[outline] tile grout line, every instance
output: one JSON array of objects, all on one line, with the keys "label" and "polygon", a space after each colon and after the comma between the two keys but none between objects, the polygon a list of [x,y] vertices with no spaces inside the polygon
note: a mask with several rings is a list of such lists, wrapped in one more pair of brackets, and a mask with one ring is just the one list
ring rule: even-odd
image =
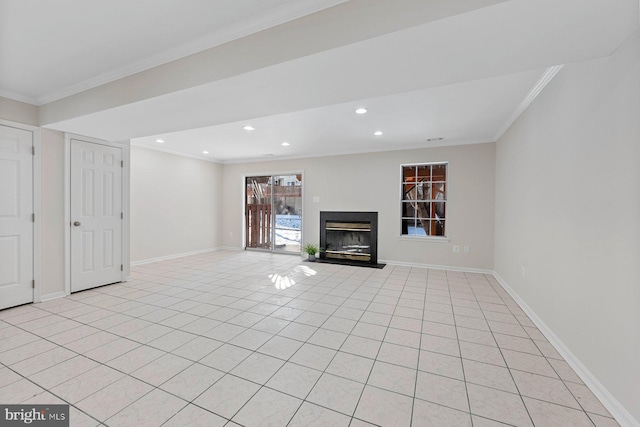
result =
[{"label": "tile grout line", "polygon": [[420,325],[420,334],[418,354],[418,363],[416,371],[416,377],[414,383],[414,390],[413,394],[411,415],[410,422],[410,426],[413,426],[413,421],[414,415],[417,396],[417,390],[418,380],[420,365],[420,357],[422,350],[422,343],[424,326],[426,305],[429,285],[429,281],[430,269],[426,269],[426,274],[424,286],[424,295],[423,300],[422,317]]},{"label": "tile grout line", "polygon": [[[394,283],[385,288],[385,284],[394,279],[393,270],[384,276],[376,275],[377,271],[372,271],[365,276],[358,274],[358,270],[352,270],[344,267],[337,270],[328,269],[324,270],[319,274],[328,273],[319,281],[312,280],[304,281],[304,276],[299,283],[304,286],[298,291],[288,288],[273,290],[264,286],[260,287],[260,277],[264,274],[258,271],[258,267],[246,269],[246,261],[239,260],[239,257],[227,258],[219,256],[213,257],[196,256],[183,263],[179,262],[159,263],[165,267],[158,269],[140,269],[140,271],[132,271],[132,276],[136,277],[133,282],[128,282],[110,291],[101,292],[94,290],[87,291],[92,293],[82,298],[70,298],[60,305],[49,304],[46,308],[34,307],[11,316],[0,319],[7,328],[13,328],[34,336],[37,342],[50,342],[57,348],[61,348],[75,354],[70,358],[56,363],[29,375],[37,374],[69,361],[78,356],[82,356],[98,364],[122,374],[126,377],[134,379],[150,386],[150,391],[131,402],[110,417],[114,416],[158,389],[187,403],[169,417],[163,424],[167,422],[178,414],[189,405],[197,406],[208,412],[214,413],[208,409],[196,405],[192,403],[227,374],[258,385],[258,389],[238,410],[234,416],[263,388],[271,390],[300,399],[285,392],[273,389],[266,385],[280,370],[287,363],[297,364],[291,360],[305,344],[314,345],[331,350],[335,352],[307,394],[291,417],[290,421],[294,419],[297,413],[305,402],[313,403],[306,400],[314,389],[323,374],[330,374],[327,370],[350,337],[369,339],[352,333],[357,324],[383,326],[378,323],[371,323],[360,320],[367,313],[386,315],[391,317],[384,327],[384,334],[379,340],[380,345],[373,359],[354,353],[347,353],[373,361],[372,366],[364,383],[353,413],[350,417],[352,422],[357,419],[355,414],[367,386],[378,388],[393,393],[398,392],[367,384],[370,378],[383,346],[391,328],[394,317],[413,319],[410,309],[415,309],[415,305],[400,305],[403,300],[403,292],[407,291],[408,282],[411,277],[411,268],[405,275],[403,269],[403,282],[399,290]],[[221,377],[209,386],[200,394],[190,401],[160,388],[165,383],[180,375],[187,369],[197,364],[212,368],[199,362],[225,344],[248,350],[250,353],[233,367],[223,373]],[[170,377],[157,386],[133,376],[133,375],[107,365],[111,361],[143,347],[160,351],[162,355],[136,368],[136,371],[151,365],[161,358],[170,355],[186,360],[189,364],[184,368],[177,371]],[[105,332],[119,339],[125,339],[135,343],[136,347],[104,362],[104,363],[85,355],[86,353],[110,344],[100,345],[82,353],[78,350],[73,350],[67,346],[98,334],[100,332]],[[227,325],[242,328],[241,332],[230,338],[225,338],[220,346],[196,360],[183,357],[173,353],[177,349],[199,338],[212,339],[204,334],[222,325]],[[256,353],[284,361],[282,365],[262,384],[251,381],[230,372]],[[519,335],[511,335],[506,327],[507,332],[495,332],[491,322],[497,322],[512,325],[515,323],[502,320],[497,314],[487,317],[487,311],[494,313],[503,313],[499,310],[492,310],[493,306],[489,296],[478,299],[480,288],[486,286],[475,280],[476,276],[471,277],[465,272],[464,279],[482,315],[482,319],[487,323],[493,342],[497,344],[496,334],[514,337]],[[289,338],[279,334],[283,328],[274,333],[252,328],[262,321],[269,318],[284,320],[289,325],[305,325],[314,328],[312,334],[303,341],[295,338]],[[292,319],[272,316],[273,312],[267,315],[249,311],[257,306],[275,298],[289,299],[275,304],[279,307],[276,311],[289,306],[294,301],[305,301],[306,308],[289,307],[302,312]],[[260,352],[260,348],[276,337],[281,337],[294,340],[301,343],[300,347],[285,360],[281,356],[277,357]],[[29,330],[29,323],[40,326],[44,321],[37,323],[39,319],[43,319],[50,316],[55,316],[61,318],[60,323],[67,321],[78,322],[78,326],[47,336],[43,336]],[[108,327],[113,328],[134,320],[140,320],[150,323],[142,328],[129,331],[123,331],[121,335],[90,324],[116,315],[127,316],[126,320]],[[427,307],[429,285],[428,281],[430,269],[427,269],[427,281],[422,301],[422,314],[418,344],[418,358],[411,411],[409,415],[413,418],[416,396],[420,357],[423,351],[422,347],[424,336],[424,325]],[[340,308],[356,308],[344,305],[350,300],[366,302],[353,296],[363,288],[375,289],[375,293],[364,292],[361,296],[372,295],[363,309],[359,308],[360,312],[358,318],[340,316],[335,314]],[[178,331],[194,335],[190,340],[169,351],[162,348],[154,347],[151,343]],[[369,311],[378,296],[389,297],[385,290],[398,292],[392,313]],[[235,344],[230,343],[247,331],[257,331],[270,334],[268,340],[258,345],[250,342]],[[328,341],[323,341],[319,344],[309,342],[321,329],[330,333],[346,334],[337,349]],[[50,338],[67,333],[72,336],[71,331],[86,326],[97,329],[94,333],[60,344]],[[514,314],[511,305],[497,286],[484,275],[481,275],[488,284],[488,288],[494,291],[515,320],[520,327],[525,327],[522,323],[526,316],[522,319]],[[184,331],[182,328],[201,319],[206,319],[220,323],[204,332],[196,333]],[[467,387],[467,381],[461,349],[456,316],[455,311],[452,315],[458,350],[463,367],[462,371],[470,414],[471,410],[470,399]],[[594,423],[592,415],[606,416],[588,412],[572,391],[567,385],[567,380],[561,377],[556,366],[552,364],[551,367],[564,386],[578,403],[582,413],[588,417],[590,422]],[[329,329],[324,327],[331,318],[344,319],[355,322],[347,334],[343,329]],[[265,265],[269,265],[271,270],[292,269],[295,263],[281,262],[275,264],[262,258],[254,257],[261,261],[255,263],[261,268]],[[508,366],[501,345],[496,345],[509,372],[511,379],[516,387],[517,393],[526,409],[530,420],[534,421],[513,377],[512,369]],[[316,321],[309,324],[295,321],[305,313],[311,313],[326,317],[316,327]],[[112,314],[87,322],[83,319],[94,317],[89,316],[91,312],[82,313],[84,307],[90,307],[96,310],[104,310]],[[141,342],[127,337],[152,327],[153,325],[167,328],[165,333],[155,336],[155,331],[149,330],[150,334],[139,333]],[[225,310],[237,310],[233,316],[221,321],[207,316],[216,312]],[[19,373],[9,366],[2,364],[20,378],[24,379],[61,400],[66,401],[22,374]],[[214,311],[204,314],[194,314],[188,312],[204,304],[218,307]],[[236,323],[232,323],[233,319],[248,314],[264,316],[260,321],[252,323],[238,319]],[[171,325],[160,323],[181,316],[185,314],[195,317],[193,321],[183,324],[178,319]],[[453,310],[452,282],[447,274],[447,292],[449,300],[449,305]],[[17,318],[24,315],[26,320],[16,324],[6,322],[5,319]],[[220,297],[225,297],[226,304],[219,306],[210,303]],[[90,397],[120,380],[120,379],[82,398],[78,402]],[[130,303],[131,308],[125,311],[116,311],[117,306]],[[35,309],[40,310],[44,316],[29,319],[29,313],[36,313]],[[530,337],[531,331],[525,328],[525,331],[535,346],[539,348],[538,342]],[[400,327],[396,326],[399,330],[407,332],[416,332],[411,329],[406,329],[407,323]],[[208,294],[207,301],[198,304],[198,297]],[[344,283],[349,289],[348,294],[339,291]],[[522,350],[517,349],[509,351],[531,355],[532,353]],[[26,343],[17,347],[5,350],[10,351],[25,347],[30,343]],[[157,313],[153,320],[144,319],[143,316],[149,316],[153,313]],[[553,402],[548,403],[575,410],[575,408]],[[399,307],[408,309],[401,314],[395,314]],[[550,363],[546,353],[540,350],[543,359]],[[335,306],[331,314],[327,314],[328,305]],[[140,301],[140,291],[145,292],[145,301]],[[82,373],[64,380],[63,383],[79,377]],[[482,331],[482,328],[475,329],[473,324],[465,327],[474,330]],[[309,308],[317,304],[318,311],[310,311]],[[367,280],[375,277],[370,286],[366,286]],[[462,312],[462,318],[475,318]],[[137,284],[146,285],[143,289],[136,289]],[[31,359],[47,352],[30,355]],[[73,405],[69,404],[82,413],[86,412]],[[439,324],[448,324],[439,320],[433,320]],[[125,298],[126,295],[136,296],[132,299]],[[208,275],[214,278],[206,283]],[[66,306],[67,309],[59,310],[59,306]],[[318,287],[318,293],[312,291],[314,287]],[[45,329],[48,324],[34,330]],[[389,362],[384,362],[397,366],[405,366]],[[449,379],[448,375],[435,374]],[[351,281],[358,281],[358,286],[354,285]],[[137,313],[144,312],[144,314],[128,314],[133,312]],[[489,387],[493,389],[506,392],[498,388]],[[386,301],[378,304],[389,305]],[[346,378],[340,375],[331,374],[341,378]],[[170,316],[164,318],[165,311]],[[261,299],[250,298],[254,295]],[[448,355],[436,351],[433,353]],[[546,378],[552,378],[545,375],[540,375]],[[544,402],[545,400],[531,398]],[[150,270],[156,274],[149,274]],[[305,293],[307,297],[313,299],[305,299]],[[325,409],[338,412],[330,408]],[[120,289],[129,289],[126,292]],[[322,304],[327,305],[325,310]],[[144,311],[153,308],[150,312]],[[76,317],[67,317],[72,314]],[[379,319],[366,319],[375,321]],[[487,303],[486,307],[481,303]],[[226,311],[223,317],[228,315]],[[169,311],[175,312],[170,315]],[[340,300],[340,304],[335,303]],[[384,309],[384,305],[379,308]],[[162,332],[162,328],[157,331]],[[87,413],[89,417],[94,418]]]},{"label": "tile grout line", "polygon": [[[493,330],[488,322],[483,310],[481,306],[479,305],[481,311],[483,315],[483,317],[489,328],[489,331],[491,334],[498,350],[503,360],[515,387],[518,392],[519,397],[532,425],[535,426],[535,423],[527,406],[524,401],[524,398],[520,392],[520,389],[513,376],[511,369],[504,356],[502,349],[499,345],[497,341]],[[488,284],[493,288],[492,284],[485,278],[487,277],[483,275]],[[472,292],[476,295],[475,291],[472,287]]]}]

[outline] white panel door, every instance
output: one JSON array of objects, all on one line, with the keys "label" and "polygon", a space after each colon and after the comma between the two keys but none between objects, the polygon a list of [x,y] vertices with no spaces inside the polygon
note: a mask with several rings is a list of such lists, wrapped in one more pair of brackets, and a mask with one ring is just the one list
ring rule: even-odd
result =
[{"label": "white panel door", "polygon": [[71,259],[71,293],[107,284],[122,281],[122,183],[123,169],[121,165],[123,149],[71,139],[70,179]]},{"label": "white panel door", "polygon": [[33,132],[8,126],[0,125],[0,309],[33,302],[33,290],[32,286],[33,274],[33,158],[32,152],[33,142]]}]

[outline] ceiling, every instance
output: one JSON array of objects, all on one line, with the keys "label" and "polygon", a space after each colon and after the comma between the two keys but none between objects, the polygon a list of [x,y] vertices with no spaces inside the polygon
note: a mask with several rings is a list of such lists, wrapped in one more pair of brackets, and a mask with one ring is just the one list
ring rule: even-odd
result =
[{"label": "ceiling", "polygon": [[262,30],[346,1],[339,0],[110,0],[0,0],[0,95],[37,105],[43,104],[78,92]]},{"label": "ceiling", "polygon": [[[503,76],[355,101],[200,128],[133,139],[135,144],[155,149],[214,159],[224,162],[235,162],[273,157],[284,158],[382,151],[418,147],[447,145],[453,141],[457,144],[495,141],[496,134],[546,70],[533,70]],[[357,114],[354,110],[366,106],[367,114]],[[256,130],[249,131],[244,129],[248,124]],[[383,135],[374,135],[379,130]]]},{"label": "ceiling", "polygon": [[[110,140],[131,140],[132,144],[220,162],[233,162],[314,156],[496,141],[560,69],[560,65],[609,55],[638,28],[638,0],[398,0],[392,4],[383,0],[189,0],[184,3],[170,0],[103,1],[93,0],[0,0],[0,95],[39,105],[44,127]],[[358,107],[367,107],[367,114],[354,114]],[[254,126],[253,132],[242,129],[246,125]]]}]

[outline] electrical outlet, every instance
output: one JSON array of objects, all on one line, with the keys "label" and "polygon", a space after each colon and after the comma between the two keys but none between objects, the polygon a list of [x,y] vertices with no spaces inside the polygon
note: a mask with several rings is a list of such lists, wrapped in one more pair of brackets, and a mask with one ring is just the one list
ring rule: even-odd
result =
[{"label": "electrical outlet", "polygon": [[468,246],[464,246],[463,248],[463,252],[466,253],[470,253],[470,246],[466,245]]},{"label": "electrical outlet", "polygon": [[453,248],[453,252],[455,253],[459,253],[460,251],[460,247],[458,245],[454,245]]},{"label": "electrical outlet", "polygon": [[233,237],[233,232],[231,231],[229,231],[229,237]]},{"label": "electrical outlet", "polygon": [[522,278],[526,278],[526,271],[524,266],[521,267]]},{"label": "electrical outlet", "polygon": [[320,197],[314,196],[312,200],[313,200],[313,203],[320,203]]}]

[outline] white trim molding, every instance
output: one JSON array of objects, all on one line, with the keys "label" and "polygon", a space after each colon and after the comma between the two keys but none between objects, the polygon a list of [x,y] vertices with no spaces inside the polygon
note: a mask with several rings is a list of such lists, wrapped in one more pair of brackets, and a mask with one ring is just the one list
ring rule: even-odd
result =
[{"label": "white trim molding", "polygon": [[42,212],[41,203],[42,195],[42,166],[41,143],[41,129],[36,126],[0,119],[0,124],[32,132],[32,144],[34,151],[32,166],[33,194],[32,193],[33,212],[35,216],[33,227],[33,269],[32,273],[35,284],[33,292],[33,303],[41,302],[41,296],[42,284],[41,275],[42,235],[41,231],[42,227]]},{"label": "white trim molding", "polygon": [[42,209],[41,205],[42,195],[42,159],[41,136],[41,129],[38,127],[33,127],[33,145],[34,149],[33,168],[33,208],[35,216],[34,224],[33,253],[33,271],[35,283],[34,290],[34,303],[41,302],[42,282],[41,268],[42,248]]},{"label": "white trim molding", "polygon": [[203,155],[195,155],[167,149],[141,144],[135,140],[131,140],[130,145],[134,147],[146,149],[165,153],[178,156],[201,160],[217,164],[223,164],[223,163],[213,158]]},{"label": "white trim molding", "polygon": [[502,136],[524,111],[528,107],[547,85],[563,67],[564,64],[548,67],[537,82],[518,106],[498,130],[492,140],[497,141]]},{"label": "white trim molding", "polygon": [[193,251],[182,253],[164,256],[146,259],[135,261],[130,263],[130,266],[137,266],[168,260],[190,256],[222,250],[222,248],[216,248],[211,248]]},{"label": "white trim molding", "polygon": [[124,214],[122,232],[122,260],[123,270],[121,276],[121,281],[127,281],[130,274],[130,200],[130,145],[128,141],[120,142],[112,142],[90,137],[69,133],[64,133],[64,225],[65,229],[64,236],[64,291],[66,295],[71,295],[71,243],[70,239],[71,227],[71,215],[70,208],[71,188],[70,184],[71,176],[71,164],[70,160],[71,146],[71,140],[73,139],[88,143],[104,145],[121,149],[123,162],[122,191],[122,211]]},{"label": "white trim molding", "polygon": [[126,77],[227,43],[311,14],[343,3],[349,0],[298,0],[294,2],[288,2],[260,13],[252,15],[241,21],[229,24],[175,47],[141,59],[133,63],[77,83],[40,95],[35,99],[21,96],[31,104],[42,105],[121,79]]},{"label": "white trim molding", "polygon": [[492,274],[499,283],[510,295],[560,354],[586,385],[594,394],[622,427],[640,427],[640,422],[633,417],[629,412],[582,363],[573,353],[545,323],[505,281],[500,276],[497,272],[493,271]]},{"label": "white trim molding", "polygon": [[42,295],[40,301],[40,302],[44,302],[65,297],[66,295],[65,291],[58,291],[60,292],[55,292],[50,294]]},{"label": "white trim molding", "polygon": [[403,235],[399,235],[395,237],[399,240],[402,240],[420,242],[439,243],[437,244],[449,243],[450,239],[446,237],[432,236],[425,236]]},{"label": "white trim molding", "polygon": [[[302,249],[305,236],[304,234],[305,214],[307,207],[305,203],[305,169],[296,169],[292,170],[277,172],[268,172],[243,174],[241,182],[240,181],[241,188],[240,190],[244,200],[241,207],[242,211],[238,213],[243,220],[242,225],[241,240],[240,244],[242,249],[248,249],[252,250],[257,248],[246,248],[247,237],[246,234],[246,224],[244,220],[246,214],[247,200],[246,194],[247,188],[246,186],[247,178],[255,177],[274,176],[301,175],[302,180],[301,185],[302,213],[301,217],[300,252],[291,252],[291,254],[302,254]],[[278,253],[274,250],[265,248],[261,250],[265,252]]]},{"label": "white trim molding", "polygon": [[473,273],[494,275],[492,270],[475,268],[464,267],[448,266],[427,264],[404,262],[400,261],[388,260],[383,260],[379,259],[377,263],[382,263],[390,265],[403,266],[419,268],[435,269],[440,270]]}]

